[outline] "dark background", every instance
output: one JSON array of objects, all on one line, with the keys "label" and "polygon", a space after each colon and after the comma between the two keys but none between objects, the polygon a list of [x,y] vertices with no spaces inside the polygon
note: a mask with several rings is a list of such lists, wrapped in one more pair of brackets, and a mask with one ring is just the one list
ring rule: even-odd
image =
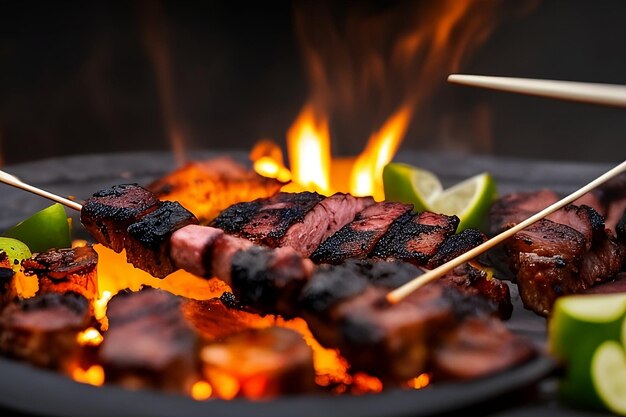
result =
[{"label": "dark background", "polygon": [[[417,1],[309,2],[300,1],[238,2],[153,1],[135,2],[63,2],[1,1],[0,8],[0,142],[3,164],[74,154],[169,149],[172,132],[181,138],[187,149],[248,149],[260,138],[272,138],[283,145],[286,131],[311,93],[294,18],[296,12],[308,22],[309,35],[317,30],[315,16],[319,8],[331,15],[340,32],[348,16],[354,19],[419,12],[424,14],[423,24],[438,18],[423,12],[439,1]],[[420,104],[401,149],[443,150],[535,158],[592,161],[619,161],[626,155],[626,110],[501,93],[445,84],[446,68],[426,84],[433,92]],[[626,1],[547,0],[530,2],[521,10],[518,0],[474,2],[487,7],[497,2],[498,15],[488,38],[462,61],[459,71],[469,73],[626,84]],[[349,118],[339,110],[330,116],[334,153],[343,155],[359,153],[369,133],[390,113],[380,112],[371,94],[369,101],[357,102]],[[359,47],[368,46],[364,39]]]}]

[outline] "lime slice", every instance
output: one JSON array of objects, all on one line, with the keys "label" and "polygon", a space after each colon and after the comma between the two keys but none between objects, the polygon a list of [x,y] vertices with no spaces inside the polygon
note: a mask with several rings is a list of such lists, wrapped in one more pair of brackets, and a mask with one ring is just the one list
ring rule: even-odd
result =
[{"label": "lime slice", "polygon": [[443,188],[437,176],[431,172],[417,167],[402,163],[388,163],[383,170],[383,182],[385,199],[409,204],[413,204],[415,211],[426,211],[430,210],[430,202],[442,192]]},{"label": "lime slice", "polygon": [[22,242],[18,240],[4,237],[0,237],[0,252],[4,252],[7,254],[10,265],[13,270],[18,271],[20,270],[20,265],[22,260],[31,258],[32,254],[28,246]]},{"label": "lime slice", "polygon": [[40,253],[52,248],[66,248],[71,247],[70,224],[64,208],[61,204],[56,203],[38,212],[6,231],[3,236],[10,237],[22,241],[29,247],[32,252]]},{"label": "lime slice", "polygon": [[592,358],[591,367],[591,373],[594,386],[599,397],[605,406],[613,412],[622,415],[626,415],[626,352],[621,344],[614,341],[606,341],[598,347]]},{"label": "lime slice", "polygon": [[455,185],[447,189],[435,196],[430,202],[430,209],[435,212],[450,215],[456,215],[461,220],[457,232],[469,228],[485,229],[488,213],[493,202],[497,197],[497,191],[495,182],[493,178],[489,173],[485,172],[474,176]]},{"label": "lime slice", "polygon": [[566,296],[558,298],[554,305],[552,315],[548,324],[548,336],[549,352],[566,365],[566,372],[560,384],[560,392],[564,400],[575,405],[598,407],[603,405],[595,389],[590,373],[592,359],[599,346],[607,341],[620,341],[626,308],[626,294],[600,294],[596,295],[588,295]]}]

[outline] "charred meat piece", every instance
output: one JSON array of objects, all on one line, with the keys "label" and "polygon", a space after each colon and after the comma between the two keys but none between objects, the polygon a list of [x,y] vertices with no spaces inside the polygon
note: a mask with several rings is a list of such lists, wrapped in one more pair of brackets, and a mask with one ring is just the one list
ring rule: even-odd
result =
[{"label": "charred meat piece", "polygon": [[117,294],[108,304],[107,313],[109,321],[109,329],[99,350],[99,359],[105,371],[106,381],[119,384],[129,388],[149,388],[162,389],[168,392],[187,393],[190,387],[198,378],[198,336],[185,319],[180,309],[181,299],[167,292],[150,288],[137,292]]},{"label": "charred meat piece", "polygon": [[283,184],[276,180],[264,177],[228,157],[220,157],[204,161],[194,161],[186,164],[147,186],[148,190],[154,192],[159,199],[178,202],[193,213],[201,223],[206,224],[218,215],[222,211],[233,204],[243,201],[249,201],[259,198],[266,198],[275,194]]},{"label": "charred meat piece", "polygon": [[507,243],[505,249],[509,255],[511,268],[516,274],[516,279],[521,298],[525,306],[539,314],[546,315],[550,310],[556,298],[562,295],[577,293],[589,287],[595,279],[588,277],[583,277],[579,275],[582,260],[588,243],[582,234],[568,226],[543,219],[514,235]]},{"label": "charred meat piece", "polygon": [[365,258],[371,253],[378,242],[397,219],[411,211],[413,206],[395,202],[381,202],[368,207],[357,214],[356,218],[320,244],[310,258],[317,263],[323,263],[338,264],[350,258]]},{"label": "charred meat piece", "polygon": [[212,249],[209,253],[209,258],[205,260],[205,266],[210,263],[212,274],[226,282],[228,285],[232,285],[232,274],[233,260],[236,254],[240,252],[254,247],[253,243],[246,239],[223,234],[214,244]]},{"label": "charred meat piece", "polygon": [[13,301],[0,313],[0,350],[5,355],[23,360],[38,366],[59,370],[65,370],[71,361],[76,359],[80,349],[76,339],[77,333],[87,328],[91,322],[91,318],[88,301],[79,294],[69,292],[67,293],[51,293],[43,294],[27,299]]},{"label": "charred meat piece", "polygon": [[390,305],[382,301],[389,290],[379,287],[369,286],[361,293],[333,306],[322,316],[304,313],[304,317],[317,340],[324,346],[338,348],[351,365],[353,371],[363,371],[385,380],[404,381],[425,371],[428,365],[430,348],[436,333],[453,326],[456,320],[452,304],[443,295],[443,287],[439,285],[427,285],[396,304]]},{"label": "charred meat piece", "polygon": [[28,275],[37,275],[39,283],[39,293],[55,292],[60,293],[71,291],[82,295],[92,303],[98,293],[97,269],[96,269],[98,258],[96,251],[90,246],[61,249],[51,249],[45,252],[38,254],[34,257],[23,261],[24,272]]},{"label": "charred meat piece", "polygon": [[232,259],[231,286],[236,297],[245,305],[265,313],[280,314],[286,317],[292,317],[297,313],[296,306],[294,302],[311,275],[313,269],[313,265],[310,260],[302,257],[291,247],[272,249],[253,247],[247,250],[236,252]]},{"label": "charred meat piece", "polygon": [[184,316],[188,321],[197,331],[204,341],[211,342],[222,340],[227,337],[251,328],[271,325],[274,321],[274,317],[270,316],[262,317],[256,314],[244,311],[231,305],[226,305],[221,297],[208,300],[186,300],[182,305],[182,309]]},{"label": "charred meat piece", "polygon": [[354,197],[349,194],[337,193],[329,197],[325,198],[315,205],[305,216],[302,221],[294,224],[289,228],[281,240],[278,246],[290,246],[304,257],[309,257],[322,241],[326,239],[354,219],[357,213],[374,204],[374,200],[370,197]]},{"label": "charred meat piece", "polygon": [[626,258],[626,246],[617,242],[611,231],[607,229],[607,234],[605,238],[593,245],[591,249],[585,253],[580,270],[580,276],[587,281],[591,281],[591,285],[605,281],[613,276],[621,270]]},{"label": "charred meat piece", "polygon": [[[250,329],[228,337],[220,342],[209,344],[202,349],[201,356],[205,377],[215,388],[219,396],[232,399],[233,395],[253,399],[270,399],[280,395],[304,393],[315,390],[313,359],[312,350],[305,342],[300,334],[292,330],[278,327],[271,327],[263,329]],[[238,382],[239,388],[238,392],[219,393],[225,376]]]},{"label": "charred meat piece", "polygon": [[603,240],[606,237],[604,220],[601,215],[592,208],[588,206],[568,205],[546,217],[549,220],[566,225],[579,232],[584,236],[587,242],[587,249],[591,248],[592,243]]},{"label": "charred meat piece", "polygon": [[127,260],[134,265],[141,268],[156,277],[163,278],[176,270],[170,256],[170,238],[175,231],[185,226],[198,223],[195,216],[179,204],[165,201],[157,209],[145,215],[138,221],[128,226],[128,235],[124,242],[124,246],[126,250]]},{"label": "charred meat piece", "polygon": [[437,254],[445,240],[455,233],[459,220],[456,216],[450,216],[424,212],[417,214],[406,213],[395,221],[384,236],[379,240],[370,256],[376,258],[401,260],[425,267],[432,257]]},{"label": "charred meat piece", "polygon": [[491,318],[469,317],[440,339],[435,345],[433,352],[433,379],[438,380],[472,380],[495,374],[525,362],[537,354],[537,349],[530,341],[515,335],[509,331],[501,321]]},{"label": "charred meat piece", "polygon": [[123,184],[114,186],[96,193],[84,203],[80,216],[81,222],[95,240],[119,253],[124,247],[124,241],[127,237],[127,227],[158,207],[160,203],[156,196],[149,191],[135,184]]},{"label": "charred meat piece", "polygon": [[[483,299],[476,305],[466,305],[465,308],[469,308],[469,313],[475,313],[476,311],[483,310],[488,314],[496,315],[503,319],[510,319],[513,309],[509,287],[504,283],[491,275],[479,265],[474,266],[466,262],[440,278],[440,284],[453,287],[466,297],[465,298],[470,301],[476,298]],[[484,301],[488,302],[488,307],[485,306]],[[458,309],[462,306],[459,303]]]},{"label": "charred meat piece", "polygon": [[290,227],[295,224],[302,222],[308,213],[326,197],[313,192],[289,193],[281,192],[271,198],[236,204],[226,209],[212,222],[212,226],[222,229],[227,233],[243,237],[256,243],[274,247],[278,246]]},{"label": "charred meat piece", "polygon": [[487,240],[487,236],[479,230],[471,229],[466,229],[461,232],[447,237],[439,247],[437,251],[429,260],[426,266],[431,269],[443,264],[478,246]]}]

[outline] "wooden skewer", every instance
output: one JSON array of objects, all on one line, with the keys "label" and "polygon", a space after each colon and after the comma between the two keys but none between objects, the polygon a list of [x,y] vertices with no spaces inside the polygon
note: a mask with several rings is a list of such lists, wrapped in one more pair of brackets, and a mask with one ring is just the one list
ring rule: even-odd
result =
[{"label": "wooden skewer", "polygon": [[448,81],[452,83],[530,95],[539,96],[604,105],[626,107],[626,86],[622,85],[575,82],[568,81],[502,77],[458,74],[448,75]]},{"label": "wooden skewer", "polygon": [[499,234],[480,245],[442,265],[424,274],[417,277],[387,294],[386,298],[388,302],[393,304],[398,302],[419,288],[428,283],[439,278],[448,272],[460,265],[471,260],[477,256],[499,244],[523,229],[554,212],[573,202],[596,187],[621,173],[626,171],[626,160],[581,188],[513,227]]},{"label": "wooden skewer", "polygon": [[18,178],[1,170],[0,171],[0,182],[10,185],[35,194],[51,200],[62,204],[68,207],[78,211],[82,210],[82,205],[78,203],[68,199],[49,192],[38,188],[23,182]]}]

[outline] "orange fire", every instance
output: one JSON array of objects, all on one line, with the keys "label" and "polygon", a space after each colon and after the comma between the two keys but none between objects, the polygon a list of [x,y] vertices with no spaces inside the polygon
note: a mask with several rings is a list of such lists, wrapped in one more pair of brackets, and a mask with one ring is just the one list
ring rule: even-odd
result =
[{"label": "orange fire", "polygon": [[[264,176],[281,180],[292,180],[281,190],[292,192],[305,191],[315,191],[324,195],[330,195],[336,192],[345,192],[360,196],[371,196],[380,201],[384,198],[381,178],[384,166],[392,160],[407,130],[411,119],[412,109],[410,105],[405,105],[392,115],[379,131],[372,134],[364,151],[355,158],[331,158],[329,129],[327,118],[317,115],[311,104],[306,104],[287,133],[287,142],[290,165],[290,170],[284,165],[279,145],[267,140],[260,142],[250,154],[256,172]],[[258,147],[269,149],[278,149],[279,151],[260,153]]]}]

